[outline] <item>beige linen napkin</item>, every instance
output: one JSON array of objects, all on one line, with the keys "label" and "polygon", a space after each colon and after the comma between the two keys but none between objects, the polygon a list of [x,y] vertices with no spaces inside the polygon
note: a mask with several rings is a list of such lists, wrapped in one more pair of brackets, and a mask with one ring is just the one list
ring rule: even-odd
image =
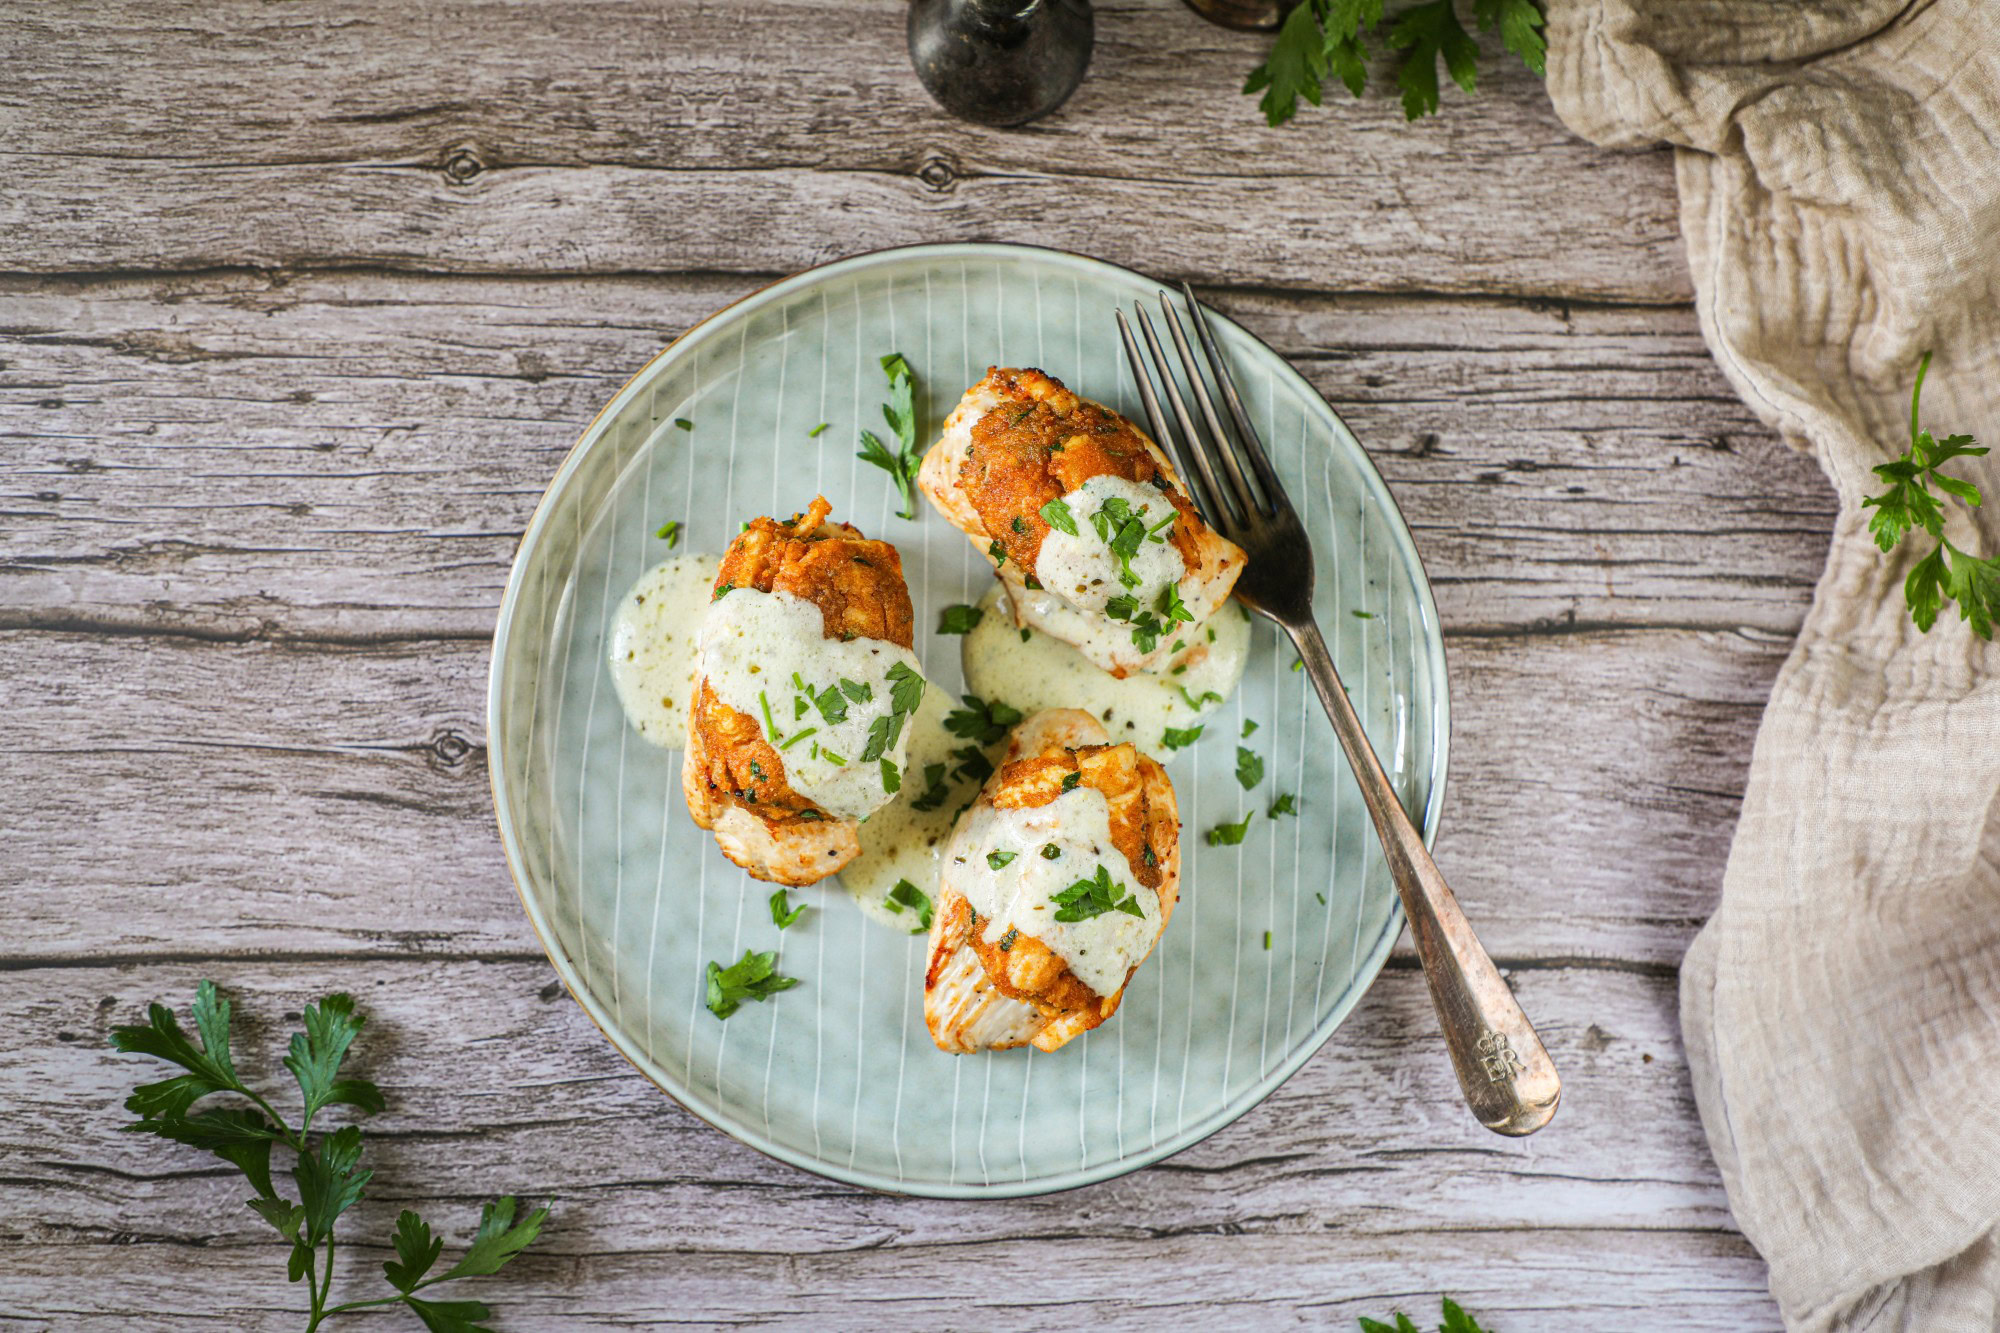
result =
[{"label": "beige linen napkin", "polygon": [[[1675,144],[1682,219],[1702,330],[1725,373],[1759,416],[1820,461],[1842,500],[1827,569],[1763,718],[1718,909],[1683,966],[1682,1022],[1699,1108],[1740,1226],[1769,1262],[1772,1288],[1791,1328],[1952,1330],[2000,1328],[2000,762],[2000,650],[1974,638],[1951,606],[1927,636],[1910,625],[1900,582],[1919,550],[1884,558],[1870,542],[1861,499],[1883,487],[1869,471],[1908,443],[1908,390],[1922,351],[1936,350],[1922,403],[1926,426],[2000,448],[2000,0],[1550,0],[1548,83],[1558,111],[1575,131],[1606,145]],[[1958,465],[1989,500],[1975,523],[1955,514],[1947,535],[1977,555],[2000,552],[2000,468],[1992,456]]]}]

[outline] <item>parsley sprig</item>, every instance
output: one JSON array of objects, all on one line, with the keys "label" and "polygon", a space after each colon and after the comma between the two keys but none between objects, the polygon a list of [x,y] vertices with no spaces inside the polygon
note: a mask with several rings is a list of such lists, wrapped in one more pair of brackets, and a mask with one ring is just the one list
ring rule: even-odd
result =
[{"label": "parsley sprig", "polygon": [[1120,899],[1120,889],[1113,880],[1107,867],[1100,862],[1092,878],[1078,880],[1050,897],[1059,910],[1054,915],[1055,921],[1067,923],[1090,919],[1115,910],[1143,919],[1146,914],[1134,895],[1127,893]]},{"label": "parsley sprig", "polygon": [[[1442,1321],[1436,1333],[1487,1333],[1472,1316],[1468,1315],[1458,1304],[1447,1296],[1442,1301]],[[1358,1321],[1362,1333],[1421,1333],[1417,1325],[1405,1314],[1399,1311],[1394,1314],[1394,1324],[1361,1316]]]},{"label": "parsley sprig", "polygon": [[726,1019],[735,1013],[743,1001],[766,1001],[774,994],[801,984],[797,978],[781,975],[776,970],[777,954],[773,951],[758,952],[747,949],[738,961],[726,968],[711,960],[706,967],[706,1007],[719,1019]]},{"label": "parsley sprig", "polygon": [[892,352],[879,360],[888,377],[890,401],[883,406],[883,414],[900,447],[892,452],[872,431],[860,431],[861,449],[857,457],[888,472],[904,501],[898,516],[909,520],[916,517],[913,484],[921,462],[921,454],[916,445],[913,378],[910,368],[901,354]]},{"label": "parsley sprig", "polygon": [[[150,1005],[147,1024],[114,1028],[111,1045],[118,1051],[163,1059],[186,1072],[136,1089],[124,1105],[142,1118],[124,1128],[208,1151],[240,1170],[256,1194],[247,1204],[291,1245],[288,1280],[307,1282],[309,1333],[337,1313],[398,1303],[409,1307],[432,1333],[484,1333],[492,1312],[481,1301],[435,1301],[416,1294],[446,1281],[496,1273],[537,1238],[549,1211],[539,1207],[516,1222],[516,1201],[510,1196],[485,1204],[471,1246],[458,1261],[438,1276],[428,1276],[442,1254],[443,1242],[415,1211],[401,1212],[393,1240],[397,1258],[382,1265],[393,1294],[330,1305],[336,1220],[361,1199],[374,1173],[361,1167],[363,1131],[354,1124],[312,1136],[313,1119],[328,1107],[345,1106],[365,1115],[383,1110],[386,1101],[374,1082],[340,1073],[345,1056],[367,1021],[347,994],[335,993],[303,1009],[304,1031],[293,1034],[284,1064],[299,1086],[304,1105],[295,1130],[265,1097],[246,1084],[234,1065],[231,1049],[231,1005],[209,980],[200,981],[191,1011],[200,1045],[182,1029],[173,1011],[158,1003]],[[283,1196],[273,1176],[271,1155],[278,1146],[292,1151],[297,1202]],[[238,1097],[251,1105],[216,1107],[190,1114],[195,1102],[217,1094]]]},{"label": "parsley sprig", "polygon": [[[1269,58],[1248,76],[1243,93],[1264,93],[1258,104],[1273,128],[1293,118],[1300,98],[1319,106],[1323,82],[1334,77],[1358,98],[1366,85],[1372,38],[1384,17],[1384,0],[1304,0],[1292,9],[1278,34]],[[1460,21],[1456,0],[1423,0],[1396,13],[1381,46],[1401,52],[1394,74],[1408,121],[1438,111],[1440,90],[1436,66],[1441,57],[1452,80],[1470,94],[1475,90],[1479,46]],[[1546,42],[1541,31],[1545,21],[1538,0],[1472,0],[1473,19],[1481,30],[1498,28],[1503,44],[1539,76],[1544,73]]]},{"label": "parsley sprig", "polygon": [[1943,536],[1944,508],[1931,487],[1975,509],[1983,502],[1980,490],[1970,482],[1938,470],[1953,458],[1983,456],[1989,452],[1969,435],[1955,434],[1940,440],[1920,428],[1919,399],[1932,354],[1926,351],[1920,362],[1911,397],[1910,425],[1911,445],[1896,460],[1873,467],[1874,473],[1892,485],[1885,493],[1864,499],[1863,507],[1875,509],[1869,528],[1881,551],[1890,552],[1916,527],[1938,542],[1934,550],[1912,568],[1905,581],[1905,595],[1914,623],[1926,634],[1935,622],[1945,601],[1956,601],[1962,617],[1979,638],[1991,640],[1993,615],[2000,609],[2000,557],[1983,560],[1966,553]]}]

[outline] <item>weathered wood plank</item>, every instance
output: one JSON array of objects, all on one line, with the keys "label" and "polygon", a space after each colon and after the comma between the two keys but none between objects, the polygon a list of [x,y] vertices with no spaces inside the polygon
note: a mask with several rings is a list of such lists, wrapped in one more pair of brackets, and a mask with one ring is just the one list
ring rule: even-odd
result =
[{"label": "weathered wood plank", "polygon": [[[350,1223],[350,1274],[368,1282],[395,1210],[412,1205],[460,1234],[484,1189],[551,1200],[557,1217],[545,1248],[490,1287],[514,1326],[597,1326],[628,1306],[638,1323],[808,1320],[844,1328],[892,1309],[898,1325],[967,1319],[967,1260],[1021,1272],[1040,1326],[1140,1326],[1196,1301],[1261,1323],[1324,1322],[1444,1288],[1508,1328],[1631,1326],[1645,1308],[1673,1309],[1691,1327],[1764,1327],[1761,1268],[1728,1224],[1713,1166],[1701,1152],[1677,1038],[1671,978],[1586,969],[1526,970],[1513,977],[1567,1074],[1567,1106],[1552,1128],[1531,1141],[1497,1140],[1459,1108],[1420,973],[1393,967],[1329,1046],[1262,1108],[1155,1170],[1069,1194],[975,1204],[903,1199],[836,1185],[771,1161],[701,1125],[623,1064],[538,962],[241,963],[210,969],[236,990],[256,1068],[270,1070],[283,1015],[333,983],[355,987],[371,1017],[360,1066],[390,1090],[390,1109],[371,1121],[378,1186]],[[33,1313],[67,1270],[102,1274],[81,1290],[62,1289],[73,1319],[106,1321],[147,1306],[141,1275],[168,1271],[194,1246],[218,1305],[242,1320],[272,1320],[290,1298],[261,1225],[239,1206],[240,1182],[198,1153],[117,1134],[117,1100],[149,1066],[105,1051],[104,1034],[154,997],[184,999],[198,968],[153,965],[19,970],[0,981],[0,1017],[25,1040],[0,1054],[0,1081],[20,1091],[1,1138],[10,1261],[0,1272],[0,1315]],[[169,1292],[163,1319],[192,1319]]]},{"label": "weathered wood plank", "polygon": [[[603,402],[666,338],[745,289],[735,280],[421,280],[373,275],[315,274],[288,281],[241,275],[97,282],[0,281],[0,483],[9,520],[0,530],[0,619],[15,625],[150,629],[228,637],[488,634],[519,532],[560,458]],[[1490,632],[1553,624],[1694,624],[1790,632],[1803,614],[1832,523],[1833,497],[1814,464],[1779,445],[1732,395],[1702,348],[1690,311],[1220,293],[1215,298],[1301,366],[1373,451],[1418,533],[1447,625]],[[844,450],[856,423],[838,421],[826,447]]]},{"label": "weathered wood plank", "polygon": [[[23,957],[366,952],[484,954],[534,950],[494,836],[483,749],[486,644],[472,639],[349,644],[22,632],[0,633],[0,666],[11,730],[0,777],[10,796],[7,872],[11,950]],[[1495,954],[1521,959],[1583,957],[1671,965],[1712,906],[1758,715],[1787,643],[1781,637],[1727,632],[1632,630],[1451,638],[1455,700],[1454,763],[1439,855]]]},{"label": "weathered wood plank", "polygon": [[1270,132],[1239,87],[1270,39],[1218,32],[1175,5],[1101,5],[1091,76],[1063,112],[1020,133],[954,123],[929,102],[908,66],[902,4],[767,0],[731,5],[516,4],[473,0],[427,6],[419,38],[406,7],[387,0],[274,12],[249,0],[231,0],[194,13],[169,5],[23,13],[8,33],[8,143],[0,153],[0,266],[17,271],[364,264],[463,272],[788,271],[857,250],[930,239],[1013,239],[1078,249],[1178,277],[1325,289],[1483,291],[1681,301],[1688,296],[1668,157],[1601,152],[1569,136],[1519,62],[1494,62],[1484,93],[1423,126],[1406,126],[1393,98],[1334,99],[1286,132]]}]

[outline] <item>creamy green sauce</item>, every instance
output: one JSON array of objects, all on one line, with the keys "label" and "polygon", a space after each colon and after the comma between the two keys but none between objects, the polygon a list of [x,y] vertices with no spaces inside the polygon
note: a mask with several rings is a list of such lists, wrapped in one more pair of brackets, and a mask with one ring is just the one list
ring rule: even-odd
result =
[{"label": "creamy green sauce", "polygon": [[614,685],[628,721],[645,740],[666,748],[682,748],[686,745],[688,713],[697,676],[699,627],[710,597],[719,564],[717,556],[690,554],[671,557],[644,573],[621,600],[609,636],[609,665]]},{"label": "creamy green sauce", "polygon": [[1161,743],[1166,729],[1186,729],[1222,705],[1238,687],[1249,655],[1250,625],[1238,605],[1227,601],[1207,622],[1176,626],[1166,642],[1184,644],[1155,671],[1136,672],[1120,680],[1097,668],[1074,647],[1033,628],[1023,637],[1006,610],[1006,590],[996,583],[979,604],[986,613],[962,645],[962,663],[968,690],[984,698],[1004,702],[1030,715],[1045,708],[1077,708],[1101,720],[1113,743],[1131,741],[1148,754],[1169,758],[1172,751]]},{"label": "creamy green sauce", "polygon": [[908,740],[907,715],[892,724],[895,739],[874,758],[863,758],[880,723],[891,716],[898,667],[921,676],[915,654],[889,641],[860,637],[845,641],[824,637],[822,611],[812,603],[788,593],[739,588],[709,603],[700,634],[700,671],[723,704],[758,721],[768,741],[780,750],[787,784],[836,817],[860,819],[891,800],[884,760],[900,775],[906,764]]},{"label": "creamy green sauce", "polygon": [[[1161,923],[1158,895],[1135,880],[1124,857],[1112,843],[1107,800],[1097,789],[1079,786],[1041,807],[1000,810],[982,803],[968,812],[949,843],[941,882],[962,894],[980,916],[983,941],[997,945],[1010,929],[1041,942],[1066,963],[1073,974],[1102,998],[1116,994],[1159,936]],[[1112,896],[1120,902],[1130,897],[1141,914],[1112,909],[1080,920],[1060,921],[1056,895],[1098,875],[1101,867],[1113,886]]]}]

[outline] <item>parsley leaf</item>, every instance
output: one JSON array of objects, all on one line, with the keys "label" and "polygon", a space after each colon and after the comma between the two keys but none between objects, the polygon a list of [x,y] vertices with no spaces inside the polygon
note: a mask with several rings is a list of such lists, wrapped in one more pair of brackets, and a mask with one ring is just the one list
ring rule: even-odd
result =
[{"label": "parsley leaf", "polygon": [[726,969],[712,960],[706,966],[706,1007],[719,1019],[726,1019],[736,1012],[744,1000],[765,1001],[775,994],[798,985],[798,979],[776,973],[776,951],[756,952],[746,949],[742,957]]},{"label": "parsley leaf", "polygon": [[1064,500],[1059,497],[1043,505],[1039,511],[1040,515],[1051,528],[1072,536],[1078,536],[1078,531],[1072,511]]},{"label": "parsley leaf", "polygon": [[673,423],[676,427],[684,432],[690,432],[694,430],[695,426],[693,422],[686,418],[675,418]]},{"label": "parsley leaf", "polygon": [[783,930],[798,922],[808,910],[808,904],[802,903],[794,907],[789,904],[787,890],[781,886],[770,896],[769,905],[772,920],[779,930]]},{"label": "parsley leaf", "polygon": [[919,914],[919,924],[909,933],[919,934],[929,930],[933,920],[933,905],[928,895],[907,879],[899,879],[889,892],[884,903],[890,911],[900,913],[906,906]]},{"label": "parsley leaf", "polygon": [[678,545],[681,527],[680,520],[669,520],[656,531],[656,538],[667,541],[670,549]]},{"label": "parsley leaf", "polygon": [[1120,901],[1119,889],[1111,877],[1108,867],[1100,862],[1092,878],[1075,881],[1067,888],[1051,896],[1051,901],[1059,908],[1054,917],[1057,922],[1069,923],[1093,918],[1113,910],[1120,911],[1144,919],[1145,913],[1133,894],[1125,894]]},{"label": "parsley leaf", "polygon": [[937,632],[941,634],[962,635],[970,633],[984,619],[984,612],[973,606],[962,604],[954,604],[943,609]]},{"label": "parsley leaf", "polygon": [[1190,709],[1198,713],[1203,706],[1209,702],[1222,703],[1222,696],[1214,690],[1203,691],[1201,695],[1197,696],[1190,694],[1185,686],[1175,686]]},{"label": "parsley leaf", "polygon": [[981,746],[991,746],[1003,739],[1009,729],[1020,722],[1023,716],[1020,711],[998,701],[989,703],[974,695],[962,695],[965,708],[952,710],[946,717],[944,725],[950,734],[974,741]]},{"label": "parsley leaf", "polygon": [[[363,1130],[353,1124],[313,1137],[307,1128],[314,1112],[341,1103],[367,1114],[382,1109],[384,1099],[371,1082],[339,1076],[340,1065],[366,1021],[347,995],[334,994],[304,1008],[305,1031],[294,1036],[285,1061],[304,1097],[305,1115],[296,1131],[283,1121],[272,1104],[242,1081],[230,1055],[230,1005],[207,980],[198,986],[193,1014],[201,1045],[197,1048],[164,1005],[151,1005],[148,1025],[116,1028],[111,1037],[115,1050],[165,1059],[188,1072],[166,1082],[140,1088],[126,1104],[144,1118],[125,1128],[207,1150],[240,1169],[257,1195],[248,1205],[289,1243],[288,1277],[306,1283],[310,1326],[318,1327],[328,1316],[360,1307],[402,1303],[434,1329],[481,1333],[474,1321],[492,1317],[478,1302],[436,1302],[419,1299],[413,1293],[453,1278],[492,1274],[537,1237],[548,1210],[538,1209],[516,1227],[513,1198],[486,1205],[478,1233],[466,1255],[441,1276],[429,1276],[444,1247],[421,1216],[406,1210],[399,1216],[393,1241],[396,1257],[382,1266],[394,1295],[329,1305],[335,1225],[364,1195],[374,1173],[362,1166]],[[292,1150],[297,1203],[279,1196],[269,1158],[277,1145]],[[256,1104],[186,1114],[195,1100],[215,1092],[237,1095]]]},{"label": "parsley leaf", "polygon": [[847,700],[838,684],[827,686],[816,695],[811,696],[812,705],[828,724],[838,724],[845,721],[847,716]]},{"label": "parsley leaf", "polygon": [[880,774],[884,792],[893,796],[901,790],[901,774],[896,764],[885,756],[880,759]]},{"label": "parsley leaf", "polygon": [[1164,731],[1161,742],[1162,746],[1169,749],[1179,749],[1193,744],[1202,735],[1204,728],[1203,724],[1184,729],[1168,728]]},{"label": "parsley leaf", "polygon": [[892,688],[892,706],[895,711],[903,713],[914,713],[920,703],[925,682],[921,675],[904,663],[898,661],[888,669],[887,678]]},{"label": "parsley leaf", "polygon": [[1262,781],[1264,774],[1264,763],[1260,756],[1247,748],[1239,745],[1237,749],[1236,775],[1241,786],[1246,790],[1252,789]]},{"label": "parsley leaf", "polygon": [[1239,822],[1233,824],[1224,822],[1208,830],[1205,837],[1209,846],[1237,845],[1242,843],[1254,814],[1254,810],[1245,815]]},{"label": "parsley leaf", "polygon": [[1939,440],[1920,426],[1920,395],[1932,354],[1926,351],[1920,362],[1911,396],[1910,446],[1897,458],[1872,470],[1891,485],[1885,493],[1864,499],[1863,508],[1873,508],[1869,529],[1881,551],[1889,552],[1914,530],[1921,529],[1938,544],[1908,572],[1904,593],[1914,623],[1927,634],[1947,601],[1955,601],[1973,634],[1990,641],[1994,616],[2000,613],[2000,556],[1982,560],[1958,548],[1944,536],[1944,511],[1931,486],[1971,507],[1979,507],[1983,498],[1976,485],[1938,470],[1954,458],[1988,454],[1970,435],[1951,435]]},{"label": "parsley leaf", "polygon": [[[1303,0],[1291,10],[1276,37],[1269,58],[1252,72],[1241,90],[1246,94],[1262,93],[1259,105],[1271,127],[1293,118],[1300,99],[1319,106],[1325,80],[1336,78],[1358,98],[1367,82],[1371,38],[1384,16],[1383,0]],[[1476,83],[1477,47],[1459,20],[1454,0],[1426,0],[1400,11],[1391,22],[1385,45],[1405,51],[1396,73],[1407,119],[1414,120],[1438,108],[1437,60],[1442,56],[1450,76],[1470,94]],[[1544,73],[1546,48],[1540,0],[1472,0],[1473,17],[1481,30],[1498,29],[1502,44],[1540,77]]]},{"label": "parsley leaf", "polygon": [[[1436,1333],[1488,1333],[1479,1324],[1449,1297],[1442,1299],[1442,1323]],[[1407,1315],[1399,1311],[1394,1314],[1394,1324],[1362,1316],[1358,1321],[1362,1333],[1420,1333],[1419,1327]]]},{"label": "parsley leaf", "polygon": [[1292,793],[1281,793],[1275,800],[1267,812],[1268,816],[1274,819],[1281,815],[1297,815],[1296,795]]},{"label": "parsley leaf", "polygon": [[892,452],[872,431],[860,431],[861,449],[857,457],[887,472],[897,487],[903,502],[899,516],[908,520],[916,518],[913,483],[921,462],[921,455],[916,446],[913,379],[909,366],[900,353],[890,353],[880,359],[889,380],[889,402],[883,406],[884,418],[900,447]]},{"label": "parsley leaf", "polygon": [[947,766],[941,762],[924,765],[924,775],[925,789],[918,795],[913,797],[911,803],[914,809],[924,812],[931,812],[941,808],[949,794],[949,785],[946,781]]},{"label": "parsley leaf", "polygon": [[996,851],[988,852],[985,858],[990,869],[997,871],[1003,868],[1013,860],[1016,859],[1017,853],[1009,851]]},{"label": "parsley leaf", "polygon": [[830,423],[823,421],[807,432],[807,438],[816,438],[828,428]]}]

